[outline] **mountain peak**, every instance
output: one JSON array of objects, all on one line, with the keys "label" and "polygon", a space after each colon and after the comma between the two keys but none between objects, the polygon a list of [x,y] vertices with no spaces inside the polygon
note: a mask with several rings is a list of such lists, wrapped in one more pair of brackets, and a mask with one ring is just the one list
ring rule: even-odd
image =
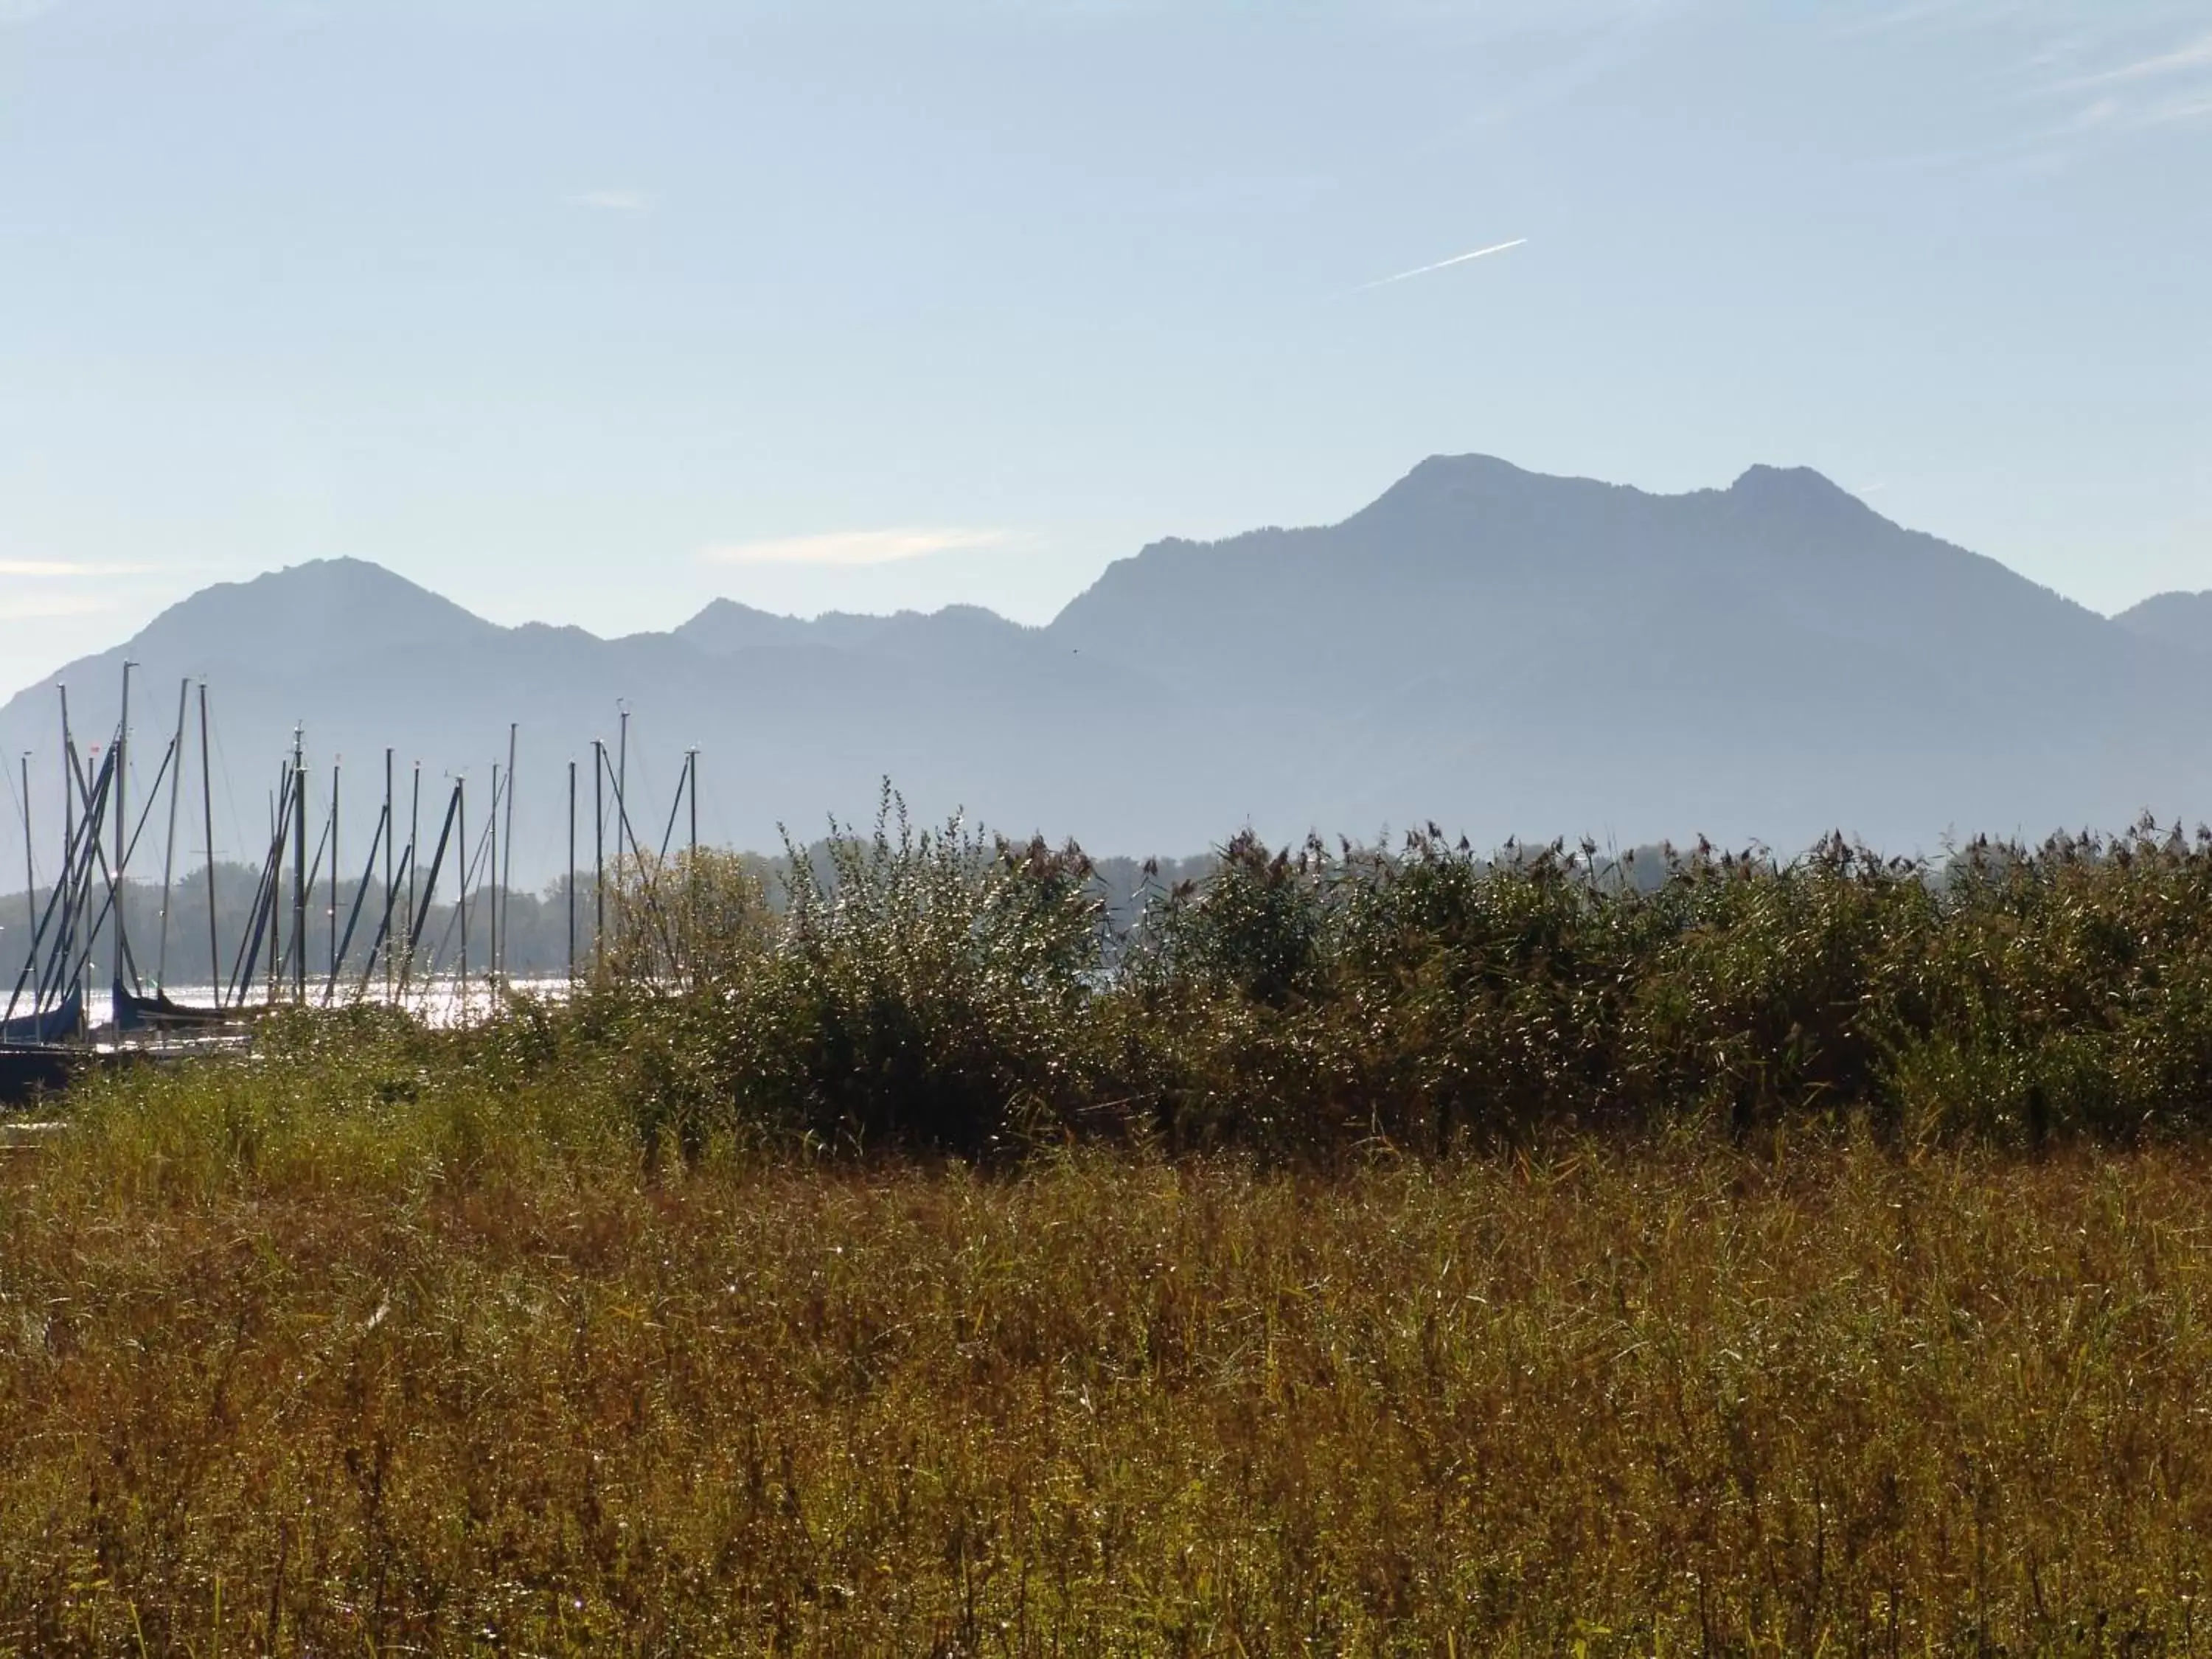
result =
[{"label": "mountain peak", "polygon": [[1464,525],[1472,514],[1490,515],[1499,510],[1513,511],[1547,496],[1547,490],[1607,488],[1531,472],[1491,455],[1433,455],[1420,462],[1372,502],[1355,514],[1346,524],[1385,535],[1408,533],[1419,526],[1432,533],[1444,526]]},{"label": "mountain peak", "polygon": [[2139,637],[2201,653],[2212,653],[2212,592],[2170,591],[2158,593],[2116,615],[2112,620],[2118,626]]},{"label": "mountain peak", "polygon": [[1801,466],[1783,467],[1755,463],[1738,477],[1727,492],[1732,496],[1777,502],[1805,504],[1847,502],[1856,507],[1864,504],[1814,468]]},{"label": "mountain peak", "polygon": [[1371,505],[1377,507],[1392,501],[1418,500],[1426,502],[1453,497],[1480,496],[1537,479],[1540,477],[1498,458],[1478,453],[1456,455],[1435,454],[1423,459]]},{"label": "mountain peak", "polygon": [[138,659],[194,670],[232,659],[242,652],[258,664],[324,667],[393,649],[447,647],[497,633],[496,627],[417,584],[369,561],[343,557],[310,561],[238,582],[216,584],[170,606],[123,648]]}]

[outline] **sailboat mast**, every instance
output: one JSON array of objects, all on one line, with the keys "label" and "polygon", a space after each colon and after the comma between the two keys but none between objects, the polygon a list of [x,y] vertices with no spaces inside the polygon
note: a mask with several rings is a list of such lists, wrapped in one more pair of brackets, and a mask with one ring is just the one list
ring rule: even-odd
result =
[{"label": "sailboat mast", "polygon": [[604,740],[593,739],[595,816],[594,836],[594,891],[595,908],[594,968],[604,964],[605,914],[604,844],[605,834],[604,787],[605,761]]},{"label": "sailboat mast", "polygon": [[629,716],[626,705],[618,705],[618,738],[615,793],[618,825],[616,839],[616,884],[619,925],[619,908],[623,899],[624,852],[622,826],[626,825],[627,778],[627,742]]},{"label": "sailboat mast", "polygon": [[288,763],[283,770],[279,793],[273,799],[270,830],[273,846],[270,879],[270,902],[267,919],[269,963],[266,1000],[271,1008],[276,1005],[281,975],[281,901],[284,852],[291,820],[292,775]]},{"label": "sailboat mast", "polygon": [[122,665],[122,688],[120,713],[114,747],[116,771],[113,802],[116,814],[114,878],[119,883],[123,876],[127,849],[125,786],[127,781],[125,767],[127,757],[131,674],[135,664],[128,659]]},{"label": "sailboat mast", "polygon": [[687,953],[692,959],[687,965],[696,965],[698,940],[698,809],[697,781],[698,750],[695,746],[686,752],[686,781],[689,800],[689,847],[686,867]]},{"label": "sailboat mast", "polygon": [[171,779],[171,796],[165,857],[155,985],[158,993],[166,989],[166,953],[171,909],[178,813],[184,768],[184,745],[190,686],[189,680],[180,682],[179,714],[172,752],[174,770]]},{"label": "sailboat mast", "polygon": [[500,893],[501,952],[498,967],[502,983],[506,983],[507,958],[511,952],[511,902],[513,889],[512,867],[514,850],[514,809],[519,722],[510,722],[507,781],[507,799],[504,831],[505,864]]},{"label": "sailboat mast", "polygon": [[338,936],[339,867],[340,763],[334,759],[331,776],[331,823],[330,835],[331,858],[329,887],[330,961],[330,981],[334,986],[338,965]]},{"label": "sailboat mast", "polygon": [[305,787],[303,727],[295,727],[294,811],[293,975],[295,1003],[305,1004],[307,889],[307,807]]},{"label": "sailboat mast", "polygon": [[[393,881],[393,843],[396,840],[396,822],[393,817],[393,793],[392,750],[388,746],[385,752],[384,783],[383,900],[387,920],[390,913]],[[390,1000],[392,970],[389,949],[385,951],[384,969],[386,1000]]]},{"label": "sailboat mast", "polygon": [[576,766],[572,757],[568,763],[568,855],[564,874],[567,890],[567,933],[568,978],[572,988],[575,978],[576,937]]},{"label": "sailboat mast", "polygon": [[[76,848],[76,791],[73,786],[73,744],[66,684],[58,686],[62,731],[63,791],[64,807],[64,834],[63,866],[58,879],[65,890],[61,910],[60,938],[64,962],[74,947],[74,928],[77,921],[76,900],[76,872],[73,858]],[[61,994],[65,997],[68,988],[63,986]]]},{"label": "sailboat mast", "polygon": [[502,775],[497,761],[492,762],[492,799],[487,827],[489,870],[491,884],[489,925],[488,977],[494,985],[497,985],[501,949],[501,918],[498,883],[500,873],[500,835]]},{"label": "sailboat mast", "polygon": [[[421,762],[414,763],[410,813],[410,833],[407,863],[408,884],[408,915],[411,918],[416,915],[416,872],[418,863]],[[411,971],[416,929],[410,929],[407,958],[401,965],[401,983],[403,991]]]},{"label": "sailboat mast", "polygon": [[459,882],[457,896],[459,943],[458,988],[460,998],[459,1016],[465,1024],[467,1013],[468,978],[468,896],[471,860],[465,830],[465,777],[457,780],[455,796],[456,824],[459,834]]},{"label": "sailboat mast", "polygon": [[115,813],[115,860],[110,880],[114,933],[111,981],[120,985],[126,959],[125,937],[124,898],[128,828],[125,794],[129,740],[131,674],[137,664],[126,659],[122,667],[121,705],[114,750],[115,778],[112,804]]},{"label": "sailboat mast", "polygon": [[216,912],[215,849],[213,844],[210,755],[206,683],[200,681],[198,703],[203,777],[203,815],[210,970],[215,1006],[222,1007],[225,991],[220,962]]},{"label": "sailboat mast", "polygon": [[29,753],[26,750],[21,757],[22,805],[26,878],[25,895],[28,927],[27,933],[27,951],[34,949],[37,930],[37,914],[35,900],[35,866],[32,843],[33,824],[30,793]]}]

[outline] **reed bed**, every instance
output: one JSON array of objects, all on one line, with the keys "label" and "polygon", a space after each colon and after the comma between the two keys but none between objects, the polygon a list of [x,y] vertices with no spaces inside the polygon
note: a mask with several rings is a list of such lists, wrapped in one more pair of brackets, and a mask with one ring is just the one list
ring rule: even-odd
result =
[{"label": "reed bed", "polygon": [[717,1155],[653,1177],[610,1147],[518,1139],[514,1120],[416,1102],[387,1124],[407,1157],[251,1159],[190,1151],[214,1126],[97,1121],[11,1176],[0,1226],[8,1342],[0,1367],[0,1637],[20,1650],[982,1653],[2196,1651],[2212,1529],[2212,1253],[2204,1156],[2179,1149],[2022,1159],[1831,1146],[1748,1153],[1709,1142],[1365,1167],[1328,1176],[1084,1152],[996,1177],[962,1168],[767,1169]]},{"label": "reed bed", "polygon": [[1421,836],[1389,854],[1231,843],[1206,882],[1160,891],[1133,928],[1103,914],[1079,853],[902,829],[895,816],[796,871],[775,905],[732,863],[653,872],[578,998],[445,1031],[369,1009],[271,1023],[250,1056],[100,1078],[58,1105],[67,1127],[0,1168],[0,1647],[27,1651],[1236,1653],[2193,1652],[2212,1551],[2212,853],[2170,834],[1972,850],[1942,871],[1889,864],[1837,844],[1794,864],[1701,853],[1640,871],[1560,847],[1492,861]]}]

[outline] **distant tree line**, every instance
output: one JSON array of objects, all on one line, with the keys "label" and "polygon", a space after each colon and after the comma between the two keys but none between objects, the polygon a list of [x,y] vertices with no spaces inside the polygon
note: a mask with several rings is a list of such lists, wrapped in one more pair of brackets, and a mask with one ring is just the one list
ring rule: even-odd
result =
[{"label": "distant tree line", "polygon": [[[565,975],[571,961],[571,890],[574,894],[573,943],[579,970],[592,967],[605,904],[610,928],[618,924],[619,889],[639,890],[634,876],[621,882],[610,862],[602,890],[591,869],[557,878],[537,890],[472,886],[463,914],[448,869],[426,909],[423,880],[396,879],[391,923],[394,960],[405,951],[410,905],[422,915],[417,975],[490,971],[495,911],[500,966],[514,979]],[[243,863],[220,862],[180,875],[169,890],[165,928],[161,884],[131,878],[120,887],[123,933],[137,984],[202,988],[215,981],[228,985],[247,954],[242,946],[261,886],[261,871]],[[344,945],[337,963],[339,986],[356,985],[365,970],[383,981],[382,956],[371,959],[386,914],[384,883],[341,878],[333,894],[326,878],[309,883],[305,952],[307,983],[319,988],[331,981],[334,945]],[[1214,859],[1205,856],[1158,860],[1112,858],[1096,861],[1093,887],[1111,924],[1133,926],[1150,897],[1205,876]],[[21,890],[0,896],[0,1005],[21,977],[40,922],[47,928],[40,956],[51,950],[58,920],[50,883],[27,897]],[[757,881],[770,907],[781,908],[789,890],[790,857],[744,854],[736,862]],[[273,913],[281,981],[291,984],[295,916],[289,866]],[[94,986],[106,987],[117,963],[116,933],[111,918],[99,922],[89,957]],[[818,880],[834,887],[836,874],[827,840],[804,851]],[[266,921],[253,975],[256,994],[264,994],[273,969]],[[105,884],[94,883],[90,904],[95,917],[110,903]],[[208,919],[210,890],[216,909],[212,965]]]}]

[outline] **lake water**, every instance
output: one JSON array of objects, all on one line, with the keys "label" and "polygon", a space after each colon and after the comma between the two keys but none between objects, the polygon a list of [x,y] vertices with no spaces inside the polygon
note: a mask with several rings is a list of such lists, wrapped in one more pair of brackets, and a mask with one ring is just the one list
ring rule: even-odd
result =
[{"label": "lake water", "polygon": [[[362,994],[341,982],[333,1006],[349,1006],[356,1001],[380,1004],[389,1000],[406,1008],[431,1025],[446,1026],[489,1018],[501,1006],[502,994],[488,980],[473,980],[465,988],[449,977],[410,987],[404,994],[394,994],[388,1000],[380,976]],[[565,1000],[572,988],[565,975],[511,978],[507,985],[514,994],[551,1001]],[[208,985],[179,984],[167,988],[171,1000],[189,1007],[211,1006],[214,992]],[[108,1024],[112,1012],[111,993],[101,988],[88,994],[87,1018],[94,1028]],[[309,1006],[325,1006],[322,984],[311,981],[307,994]],[[265,988],[259,988],[246,1006],[252,1009],[270,1006]],[[289,1006],[289,991],[280,995],[276,1006]],[[0,1006],[5,1003],[8,987],[0,984]],[[31,1012],[27,1006],[18,1006],[18,1017]]]}]

